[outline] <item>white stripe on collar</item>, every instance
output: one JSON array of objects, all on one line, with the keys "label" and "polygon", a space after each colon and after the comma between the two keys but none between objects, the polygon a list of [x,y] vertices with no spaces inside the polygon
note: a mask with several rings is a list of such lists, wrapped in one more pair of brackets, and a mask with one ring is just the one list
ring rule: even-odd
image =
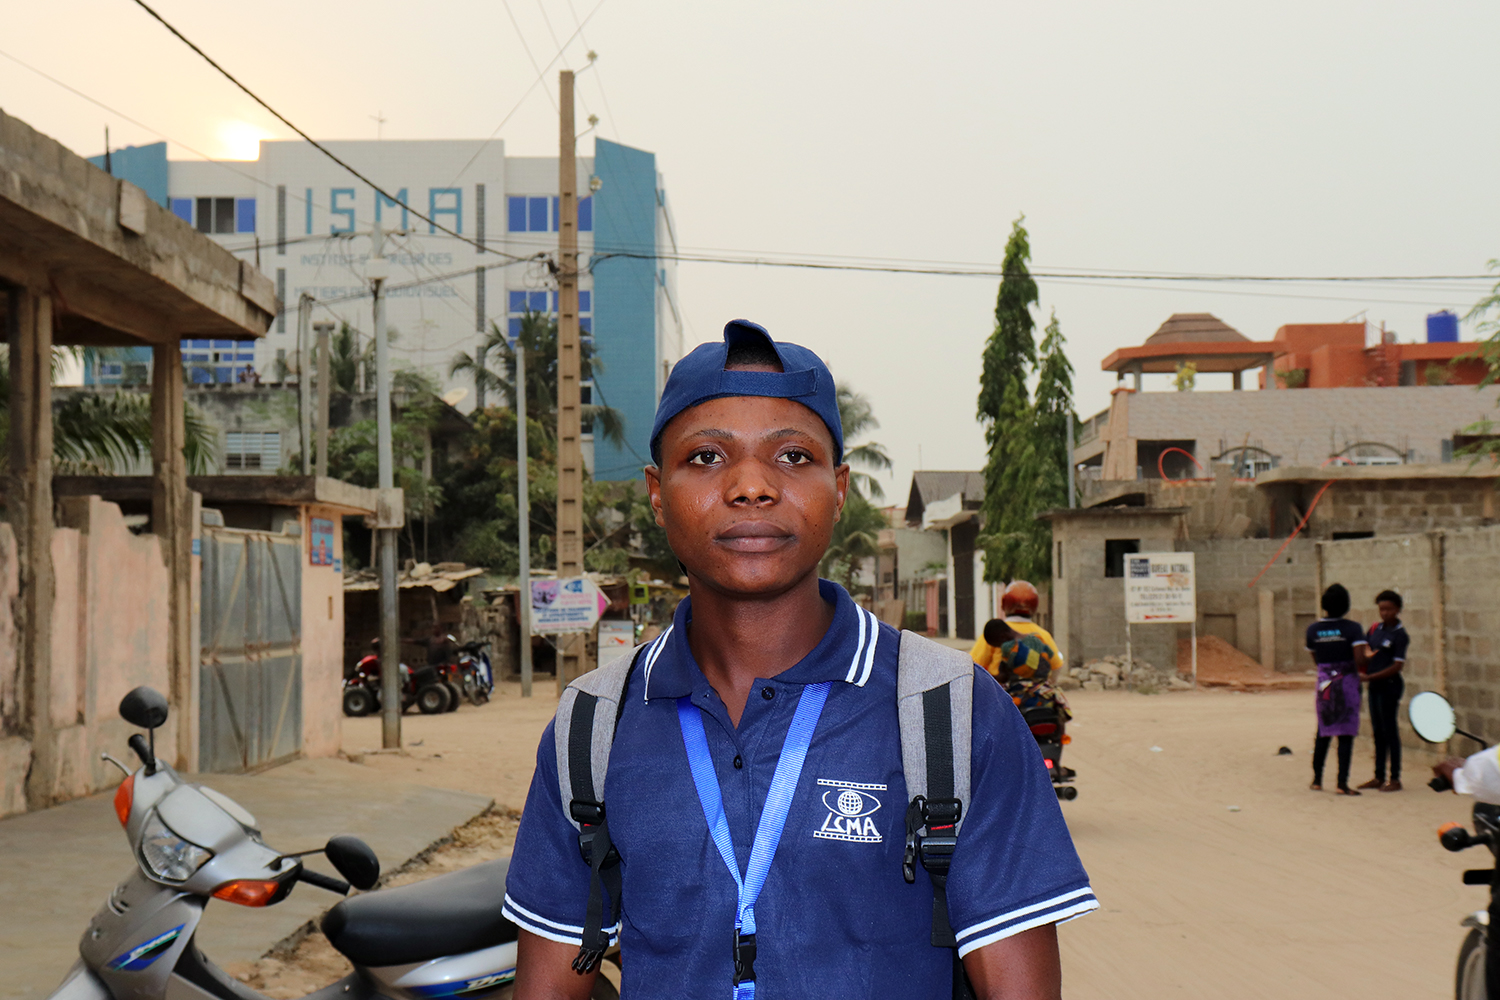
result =
[{"label": "white stripe on collar", "polygon": [[863,670],[855,686],[863,687],[871,676],[879,631],[879,621],[868,609],[858,608],[862,613],[869,616],[870,622],[870,638],[864,657]]},{"label": "white stripe on collar", "polygon": [[646,661],[644,674],[643,695],[643,701],[649,701],[649,687],[652,668],[666,646],[669,637],[675,627],[675,622],[658,637],[646,651]]},{"label": "white stripe on collar", "polygon": [[845,683],[855,683],[855,679],[859,675],[861,658],[866,642],[866,633],[867,627],[865,619],[861,613],[862,609],[855,605],[856,615],[859,625],[859,637],[856,645],[856,649],[845,678]]}]

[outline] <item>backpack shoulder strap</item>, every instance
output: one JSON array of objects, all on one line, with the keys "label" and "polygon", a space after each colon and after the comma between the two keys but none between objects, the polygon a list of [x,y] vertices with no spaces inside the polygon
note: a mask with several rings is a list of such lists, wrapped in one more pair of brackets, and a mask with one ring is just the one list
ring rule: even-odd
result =
[{"label": "backpack shoulder strap", "polygon": [[899,647],[897,693],[904,776],[911,799],[906,812],[906,844],[903,860],[903,878],[912,884],[918,859],[933,885],[931,945],[950,950],[952,957],[952,995],[955,1000],[972,1000],[974,993],[958,955],[956,938],[947,910],[946,881],[970,792],[974,664],[966,653],[903,630]]},{"label": "backpack shoulder strap", "polygon": [[581,830],[583,821],[597,823],[597,819],[582,820],[576,815],[586,803],[602,807],[611,746],[624,701],[624,696],[638,656],[649,643],[635,647],[629,654],[582,675],[569,684],[560,698],[554,721],[554,731],[560,798],[572,826]]},{"label": "backpack shoulder strap", "polygon": [[[968,654],[909,631],[902,631],[898,657],[898,712],[905,782],[912,799],[969,801],[970,787],[974,665]],[[962,823],[961,809],[953,827],[955,836]]]}]

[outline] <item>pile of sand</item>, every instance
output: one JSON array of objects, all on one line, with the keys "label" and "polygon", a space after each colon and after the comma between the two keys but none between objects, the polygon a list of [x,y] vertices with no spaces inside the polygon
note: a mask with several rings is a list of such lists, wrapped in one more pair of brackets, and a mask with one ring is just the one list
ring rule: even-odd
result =
[{"label": "pile of sand", "polygon": [[[1308,675],[1282,673],[1264,668],[1261,664],[1220,637],[1209,635],[1197,637],[1199,686],[1210,687],[1230,687],[1249,690],[1311,688],[1314,679]],[[1179,640],[1177,670],[1181,675],[1190,676],[1192,672],[1191,640]]]}]

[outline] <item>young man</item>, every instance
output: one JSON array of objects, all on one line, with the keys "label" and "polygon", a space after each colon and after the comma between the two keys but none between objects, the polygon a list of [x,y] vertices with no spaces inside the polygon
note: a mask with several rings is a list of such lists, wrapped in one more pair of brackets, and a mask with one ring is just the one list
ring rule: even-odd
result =
[{"label": "young man", "polygon": [[[1370,650],[1366,681],[1375,750],[1374,778],[1358,787],[1389,792],[1400,791],[1401,751],[1397,721],[1399,704],[1404,691],[1403,669],[1410,640],[1399,618],[1403,605],[1402,597],[1393,590],[1381,591],[1376,600],[1381,621],[1370,628],[1366,639]],[[1389,781],[1386,770],[1387,755],[1390,762]]]},{"label": "young man", "polygon": [[[816,573],[849,488],[833,378],[812,351],[773,340],[755,323],[734,321],[721,344],[701,345],[675,367],[664,390],[651,439],[653,466],[645,469],[650,502],[689,578],[690,596],[678,606],[672,627],[639,654],[620,705],[604,789],[609,837],[618,851],[622,912],[618,930],[625,997],[902,998],[945,1000],[954,995],[954,950],[934,946],[934,886],[920,864],[910,885],[903,876],[907,802],[896,694],[897,653],[902,637]],[[976,672],[973,687],[971,790],[946,883],[947,917],[977,997],[1040,1000],[1061,996],[1055,924],[1097,908],[1033,739],[1002,689]],[[505,912],[520,928],[518,1000],[588,997],[595,974],[574,972],[590,900],[590,876],[560,793],[554,727],[545,735],[508,875]],[[751,934],[747,968],[735,971],[745,940]]]},{"label": "young man", "polygon": [[[1018,579],[1007,586],[1001,597],[1001,611],[1004,620],[1014,632],[1033,638],[1045,648],[1046,667],[1055,680],[1061,676],[1063,660],[1051,634],[1032,620],[1039,606],[1039,595],[1033,584]],[[988,641],[988,636],[982,634],[971,649],[970,655],[975,662],[997,676],[998,645]]]}]

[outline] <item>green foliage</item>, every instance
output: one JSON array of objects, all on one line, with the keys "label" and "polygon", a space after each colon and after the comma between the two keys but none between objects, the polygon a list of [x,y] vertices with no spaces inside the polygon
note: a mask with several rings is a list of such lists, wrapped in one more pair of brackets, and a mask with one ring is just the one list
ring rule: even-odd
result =
[{"label": "green foliage", "polygon": [[[529,311],[522,317],[518,339],[526,354],[526,405],[529,418],[546,420],[554,429],[556,421],[558,330],[556,317]],[[474,356],[461,352],[450,361],[449,374],[467,374],[485,387],[486,394],[493,392],[503,398],[508,406],[515,407],[515,356],[507,335],[495,322]],[[591,403],[580,408],[584,425],[592,425],[595,434],[623,447],[625,430],[623,414],[611,407]],[[588,382],[594,372],[605,370],[590,343],[583,340],[580,345],[581,379]],[[491,368],[498,363],[499,372]]]},{"label": "green foliage", "polygon": [[[836,397],[845,443],[844,459],[848,464],[886,472],[892,468],[892,463],[883,445],[876,442],[866,442],[851,446],[853,440],[866,432],[880,426],[867,397],[857,392],[846,383],[841,382],[836,384]],[[851,470],[851,485],[854,490],[875,499],[884,499],[884,494],[878,480],[867,472]]]},{"label": "green foliage", "polygon": [[[150,462],[152,451],[151,397],[145,393],[120,389],[110,393],[72,393],[53,407],[53,451],[54,473],[61,475],[97,475],[126,474],[140,462]],[[200,412],[185,402],[185,430],[184,451],[189,475],[202,475],[212,472],[216,464],[216,434]],[[8,352],[0,349],[0,437],[8,440],[10,388]],[[63,358],[77,349],[54,348],[51,367],[55,379]],[[9,448],[0,450],[0,469],[8,468]]]},{"label": "green foliage", "polygon": [[829,547],[820,565],[820,574],[828,578],[839,580],[847,590],[854,591],[854,577],[862,562],[879,554],[879,532],[889,526],[883,513],[856,490],[850,489],[840,519],[835,525]]},{"label": "green foliage", "polygon": [[985,469],[984,534],[980,539],[986,550],[986,575],[989,580],[1012,579],[1032,570],[1033,491],[1040,464],[1026,377],[1036,361],[1032,307],[1038,300],[1037,286],[1029,273],[1029,238],[1021,217],[1016,220],[1006,246],[993,330],[984,349],[977,417],[985,429],[988,456]]},{"label": "green foliage", "polygon": [[[1023,578],[1041,582],[1051,578],[1051,528],[1034,516],[1044,509],[1065,506],[1069,452],[1066,427],[1072,410],[1072,369],[1055,312],[1045,329],[1039,359],[1033,337],[1035,326],[1030,307],[1038,301],[1036,285],[1029,275],[1029,237],[1019,218],[1007,244],[1003,277],[997,299],[995,328],[986,346],[979,401],[979,418],[984,425],[989,452],[985,470],[984,529],[979,541],[986,551],[986,576],[991,582]],[[1025,380],[1035,365],[1037,380],[1034,404],[1030,399]]]},{"label": "green foliage", "polygon": [[1194,362],[1188,361],[1180,363],[1177,367],[1173,382],[1175,389],[1180,392],[1193,391],[1196,381],[1197,368]]},{"label": "green foliage", "polygon": [[1305,368],[1292,368],[1277,372],[1276,376],[1281,380],[1285,388],[1292,389],[1306,387],[1309,375],[1309,370]]}]

